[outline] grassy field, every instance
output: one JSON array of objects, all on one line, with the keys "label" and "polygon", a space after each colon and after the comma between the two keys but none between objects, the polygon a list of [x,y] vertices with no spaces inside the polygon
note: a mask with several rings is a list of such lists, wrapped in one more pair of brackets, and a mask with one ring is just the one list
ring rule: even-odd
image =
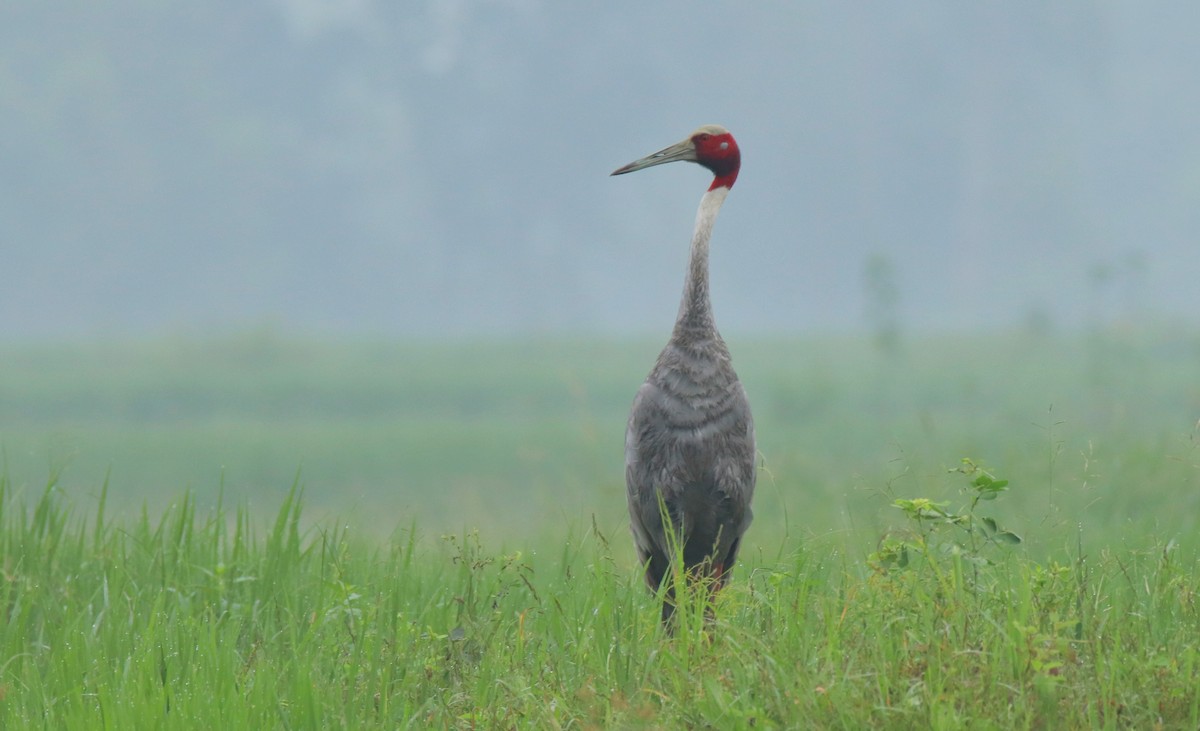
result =
[{"label": "grassy field", "polygon": [[[1200,414],[1200,338],[1191,335],[1114,333],[1074,339],[1012,335],[912,339],[890,354],[852,338],[730,342],[755,410],[763,459],[754,522],[731,587],[717,598],[716,621],[705,624],[698,600],[672,639],[659,630],[655,605],[638,578],[624,517],[621,453],[625,410],[657,351],[657,343],[536,341],[448,345],[303,342],[262,332],[224,339],[7,347],[0,355],[0,441],[5,459],[1,501],[0,728],[1200,728],[1200,564],[1197,418]],[[983,480],[963,456],[986,466],[996,481]]]}]

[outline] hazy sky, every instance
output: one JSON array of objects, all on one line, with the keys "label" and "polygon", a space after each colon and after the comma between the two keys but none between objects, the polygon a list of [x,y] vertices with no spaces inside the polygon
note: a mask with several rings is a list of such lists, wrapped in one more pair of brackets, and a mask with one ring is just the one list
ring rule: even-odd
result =
[{"label": "hazy sky", "polygon": [[673,322],[696,205],[708,179],[697,166],[674,165],[609,179],[611,169],[680,139],[700,123],[724,123],[743,147],[743,172],[717,223],[713,244],[713,295],[724,334],[869,328],[868,261],[886,262],[898,291],[902,326],[933,329],[1011,327],[1033,319],[1066,325],[1154,317],[1195,323],[1200,310],[1200,259],[1194,251],[1200,223],[1199,5],[1190,2],[813,4],[611,3],[586,7],[537,0],[408,2],[307,0],[218,0],[203,4],[109,3],[6,4],[0,18],[0,337],[63,337],[276,325],[298,332],[468,335],[537,332],[665,333]]}]

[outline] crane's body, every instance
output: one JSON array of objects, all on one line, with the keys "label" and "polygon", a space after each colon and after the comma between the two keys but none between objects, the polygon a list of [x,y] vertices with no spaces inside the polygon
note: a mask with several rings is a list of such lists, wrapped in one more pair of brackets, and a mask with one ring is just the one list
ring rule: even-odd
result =
[{"label": "crane's body", "polygon": [[[731,363],[730,353],[715,326],[709,294],[708,266],[710,237],[715,219],[738,174],[741,155],[730,133],[713,124],[700,128],[685,141],[616,170],[616,175],[675,160],[695,161],[712,170],[715,179],[699,205],[682,300],[673,333],[634,401],[626,431],[626,481],[633,536],[651,588],[658,591],[671,572],[673,555],[668,530],[677,536],[688,578],[709,577],[719,589],[737,556],[742,536],[753,518],[750,506],[755,484],[755,435],[749,403]],[[669,621],[675,607],[669,590],[663,606],[663,621]]]}]

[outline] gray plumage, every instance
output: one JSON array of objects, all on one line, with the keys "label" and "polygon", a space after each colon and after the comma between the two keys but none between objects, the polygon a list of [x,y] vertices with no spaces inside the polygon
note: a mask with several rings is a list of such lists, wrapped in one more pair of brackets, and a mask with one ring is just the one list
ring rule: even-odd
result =
[{"label": "gray plumage", "polygon": [[[727,130],[707,125],[681,143],[622,168],[618,174],[677,159],[694,160],[712,169],[716,177],[699,208],[686,281],[677,321],[669,341],[635,398],[626,431],[626,483],[632,531],[639,556],[646,566],[646,581],[656,591],[670,575],[673,554],[662,516],[664,508],[670,527],[679,538],[685,572],[691,580],[709,576],[717,589],[723,585],[739,551],[741,539],[752,518],[750,505],[755,485],[755,434],[747,396],[732,366],[729,350],[715,327],[708,292],[708,250],[713,222],[737,175],[741,155]],[[662,618],[668,622],[674,609],[673,595],[668,588]]]}]

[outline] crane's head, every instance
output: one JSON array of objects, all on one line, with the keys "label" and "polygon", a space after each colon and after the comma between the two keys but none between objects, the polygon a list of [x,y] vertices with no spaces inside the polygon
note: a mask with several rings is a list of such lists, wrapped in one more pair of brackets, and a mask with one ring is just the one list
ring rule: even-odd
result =
[{"label": "crane's head", "polygon": [[731,188],[736,180],[740,166],[740,151],[734,138],[724,127],[717,125],[703,125],[681,142],[630,163],[614,171],[612,175],[624,174],[652,166],[678,161],[692,161],[704,166],[715,175],[710,190],[720,187]]}]

